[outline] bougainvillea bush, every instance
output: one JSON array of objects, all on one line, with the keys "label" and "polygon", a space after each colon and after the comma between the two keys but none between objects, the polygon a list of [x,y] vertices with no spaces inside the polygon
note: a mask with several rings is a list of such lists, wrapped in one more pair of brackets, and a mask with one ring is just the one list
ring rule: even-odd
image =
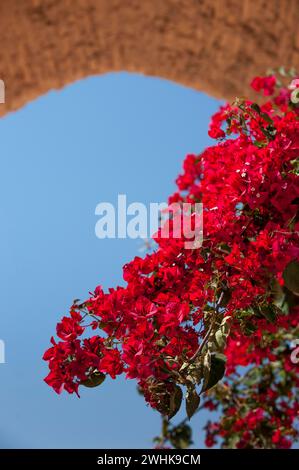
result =
[{"label": "bougainvillea bush", "polygon": [[[101,385],[107,375],[114,378],[121,373],[136,381],[145,401],[162,415],[162,433],[156,439],[156,446],[183,448],[193,443],[188,419],[200,409],[217,410],[217,421],[205,424],[206,446],[221,445],[225,448],[290,448],[298,437],[299,397],[299,366],[293,342],[299,337],[299,215],[299,79],[281,69],[280,73],[255,78],[250,85],[264,96],[257,103],[243,98],[221,108],[212,118],[208,134],[218,142],[198,155],[188,155],[184,161],[183,172],[177,179],[177,192],[169,198],[169,203],[198,202],[203,203],[203,243],[200,249],[185,249],[184,237],[166,239],[161,236],[161,228],[154,237],[158,248],[143,258],[137,257],[123,268],[125,287],[112,288],[105,293],[99,285],[86,302],[75,301],[68,314],[57,326],[57,340],[51,339],[52,347],[43,355],[51,370],[45,380],[58,394],[63,390],[78,394],[81,386],[93,387]],[[170,420],[185,403],[187,418],[176,426]]]}]

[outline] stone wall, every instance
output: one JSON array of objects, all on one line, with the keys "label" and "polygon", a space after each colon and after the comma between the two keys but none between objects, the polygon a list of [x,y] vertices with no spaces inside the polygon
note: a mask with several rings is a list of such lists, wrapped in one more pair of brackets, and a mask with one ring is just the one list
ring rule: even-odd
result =
[{"label": "stone wall", "polygon": [[162,77],[204,91],[217,97],[231,98],[244,92],[244,86],[255,73],[263,73],[268,67],[287,66],[299,66],[299,0],[0,0],[0,42],[1,46],[0,61],[0,78],[6,82],[6,104],[0,106],[1,114],[15,110],[51,89],[58,89],[74,81],[90,75],[122,70]]}]

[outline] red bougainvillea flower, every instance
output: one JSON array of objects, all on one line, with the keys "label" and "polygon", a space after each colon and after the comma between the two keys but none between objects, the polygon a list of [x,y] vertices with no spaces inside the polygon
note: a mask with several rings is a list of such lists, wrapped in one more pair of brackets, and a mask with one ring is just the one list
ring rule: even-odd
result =
[{"label": "red bougainvillea flower", "polygon": [[262,91],[265,96],[269,96],[273,94],[276,83],[276,77],[272,75],[265,77],[256,77],[252,80],[251,85],[251,86],[254,90],[258,92]]},{"label": "red bougainvillea flower", "polygon": [[[221,412],[218,422],[206,424],[206,446],[212,446],[220,439],[224,447],[253,448],[289,448],[298,436],[299,390],[298,365],[291,361],[291,340],[299,336],[299,176],[299,119],[298,106],[291,98],[291,90],[297,90],[299,79],[281,85],[274,75],[255,77],[251,86],[272,100],[259,105],[247,99],[238,99],[231,105],[224,105],[211,119],[209,135],[219,141],[198,155],[190,154],[185,158],[182,174],[177,177],[177,190],[169,199],[169,203],[203,203],[203,245],[198,249],[186,249],[184,236],[164,238],[162,226],[154,236],[157,249],[143,258],[137,257],[123,267],[124,287],[111,288],[106,294],[99,285],[85,303],[74,303],[68,316],[57,325],[58,342],[51,340],[52,346],[44,355],[50,370],[45,380],[56,392],[78,393],[79,385],[99,386],[106,374],[113,378],[122,373],[136,381],[147,402],[161,413],[171,418],[179,410],[185,390],[187,415],[191,417],[197,411],[201,398],[203,407]],[[183,428],[185,445],[190,445],[190,433],[185,424],[176,434],[175,429],[165,434],[161,446],[168,438],[173,446],[181,446]],[[166,222],[171,235],[177,227],[175,216]],[[92,338],[85,338],[89,329],[93,332]]]}]

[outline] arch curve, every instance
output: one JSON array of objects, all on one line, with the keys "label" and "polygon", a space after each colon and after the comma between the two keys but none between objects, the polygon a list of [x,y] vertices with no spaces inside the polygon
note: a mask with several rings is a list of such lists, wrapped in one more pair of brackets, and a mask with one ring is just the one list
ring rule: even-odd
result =
[{"label": "arch curve", "polygon": [[6,103],[0,106],[1,115],[17,109],[50,89],[58,89],[74,81],[90,75],[122,70],[162,77],[204,91],[217,97],[228,98],[244,93],[242,89],[248,78],[258,73],[264,73],[267,67],[290,66],[299,66],[299,0],[271,0],[193,0],[59,0],[2,0],[0,5],[1,31],[0,78],[4,80],[6,88]]}]

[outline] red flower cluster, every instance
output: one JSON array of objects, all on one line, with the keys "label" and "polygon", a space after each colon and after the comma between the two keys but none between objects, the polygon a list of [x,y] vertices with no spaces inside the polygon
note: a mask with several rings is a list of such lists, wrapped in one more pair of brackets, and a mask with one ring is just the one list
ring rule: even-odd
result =
[{"label": "red flower cluster", "polygon": [[[113,378],[124,371],[128,378],[136,379],[148,403],[164,414],[172,415],[181,399],[179,386],[186,386],[189,397],[187,413],[194,414],[198,384],[205,390],[210,389],[216,355],[225,353],[227,357],[227,377],[234,377],[240,366],[261,364],[277,360],[277,336],[281,330],[298,327],[297,293],[294,289],[294,277],[288,275],[289,265],[296,272],[299,259],[299,225],[298,212],[299,190],[298,168],[299,142],[299,124],[297,107],[288,102],[290,95],[280,91],[274,99],[260,106],[248,100],[237,100],[232,106],[226,105],[212,118],[209,135],[222,140],[199,155],[188,155],[185,160],[183,174],[177,178],[178,191],[169,198],[169,203],[202,202],[204,209],[204,239],[201,249],[184,249],[184,237],[164,239],[159,231],[155,237],[158,247],[156,251],[142,258],[138,257],[124,267],[123,274],[127,286],[109,290],[106,294],[100,286],[85,303],[72,305],[70,317],[64,317],[57,327],[57,335],[62,341],[55,343],[43,356],[49,362],[50,372],[45,381],[58,392],[65,390],[78,393],[78,387],[100,373],[108,374]],[[239,436],[238,447],[246,447],[254,438],[254,431],[266,420],[272,420],[271,440],[275,447],[289,447],[284,431],[292,426],[281,410],[283,425],[276,430],[278,417],[258,404],[262,391],[256,391],[256,408],[234,415],[227,429],[235,433],[243,429],[246,423],[247,430]],[[273,93],[276,80],[274,76],[253,79],[252,87],[268,96]],[[213,445],[217,434],[226,436],[221,424],[207,426],[207,445]],[[89,339],[79,339],[88,327],[102,332]],[[292,423],[298,413],[298,406],[292,416]],[[263,344],[265,335],[269,340]],[[233,138],[224,138],[235,133]],[[85,325],[86,318],[92,320]],[[270,402],[277,399],[270,396]]]},{"label": "red flower cluster", "polygon": [[252,80],[251,85],[251,86],[254,90],[258,92],[262,91],[265,96],[271,96],[274,92],[275,87],[276,83],[276,78],[273,74],[269,76],[263,77],[256,77]]}]

